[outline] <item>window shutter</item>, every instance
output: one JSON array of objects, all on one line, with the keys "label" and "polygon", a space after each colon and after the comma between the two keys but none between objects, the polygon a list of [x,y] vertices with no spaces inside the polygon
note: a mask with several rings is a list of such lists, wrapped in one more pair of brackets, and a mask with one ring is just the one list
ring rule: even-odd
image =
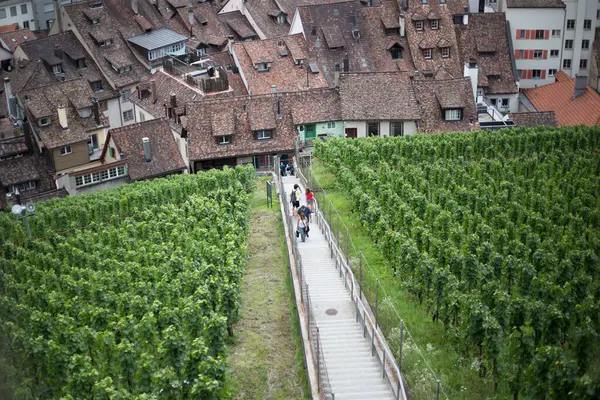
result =
[{"label": "window shutter", "polygon": [[521,79],[527,79],[527,70],[521,70]]},{"label": "window shutter", "polygon": [[529,59],[534,59],[534,50],[529,50]]},{"label": "window shutter", "polygon": [[531,30],[526,30],[526,39],[531,39]]},{"label": "window shutter", "polygon": [[545,79],[546,77],[546,71],[545,69],[541,71],[541,79]]},{"label": "window shutter", "polygon": [[518,51],[520,50],[515,50],[514,53],[514,57],[515,59],[519,59],[520,52]]},{"label": "window shutter", "polygon": [[548,40],[550,36],[550,32],[549,30],[545,30],[544,35],[544,39],[547,40]]},{"label": "window shutter", "polygon": [[548,57],[548,50],[543,50],[543,59],[547,59]]},{"label": "window shutter", "polygon": [[532,79],[533,77],[533,70],[528,70],[527,77],[527,79]]}]

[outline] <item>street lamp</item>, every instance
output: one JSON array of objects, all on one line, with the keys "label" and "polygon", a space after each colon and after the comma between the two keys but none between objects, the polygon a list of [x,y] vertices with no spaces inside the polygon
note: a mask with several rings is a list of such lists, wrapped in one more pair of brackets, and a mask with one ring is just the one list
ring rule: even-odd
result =
[{"label": "street lamp", "polygon": [[34,215],[36,206],[32,202],[28,202],[25,206],[19,205],[21,204],[16,204],[12,206],[12,213],[24,219],[28,235],[31,240],[31,232],[29,222],[29,216]]}]

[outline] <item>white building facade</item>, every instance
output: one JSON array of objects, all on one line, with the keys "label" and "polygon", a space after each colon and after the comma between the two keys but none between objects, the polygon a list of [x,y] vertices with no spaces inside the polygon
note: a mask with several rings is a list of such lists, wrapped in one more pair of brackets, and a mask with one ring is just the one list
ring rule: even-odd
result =
[{"label": "white building facade", "polygon": [[12,25],[13,24],[18,24],[20,29],[28,29],[33,30],[37,29],[35,24],[33,4],[31,0],[10,0],[0,3],[0,26]]},{"label": "white building facade", "polygon": [[599,23],[600,19],[600,2],[593,0],[562,0],[566,6],[565,27],[561,68],[569,76],[574,77],[579,74],[584,75],[589,75],[593,56],[592,49],[595,34],[595,30]]}]

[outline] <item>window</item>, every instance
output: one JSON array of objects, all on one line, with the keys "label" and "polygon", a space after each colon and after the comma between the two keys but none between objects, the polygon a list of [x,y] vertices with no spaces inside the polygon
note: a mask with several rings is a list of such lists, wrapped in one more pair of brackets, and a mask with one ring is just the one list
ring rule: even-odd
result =
[{"label": "window", "polygon": [[404,129],[404,123],[402,122],[391,122],[390,125],[390,135],[393,136],[403,136],[404,134],[403,127]]},{"label": "window", "polygon": [[53,13],[54,11],[54,7],[52,2],[50,3],[44,4],[43,9],[44,12],[47,13]]},{"label": "window", "polygon": [[554,29],[551,33],[553,38],[555,38],[560,37],[561,31],[561,30]]},{"label": "window", "polygon": [[367,125],[367,135],[368,137],[375,136],[379,136],[379,122],[368,122]]},{"label": "window", "polygon": [[96,81],[90,82],[90,85],[93,91],[95,92],[99,92],[103,91],[103,87],[102,82],[103,81],[100,80]]},{"label": "window", "polygon": [[597,10],[596,14],[596,18],[599,19],[600,19],[600,10]]},{"label": "window", "polygon": [[448,121],[456,121],[461,120],[462,116],[462,109],[447,109],[449,110],[445,110],[445,120]]},{"label": "window", "polygon": [[415,24],[416,30],[420,31],[424,29],[424,21],[416,21]]},{"label": "window", "polygon": [[439,28],[439,20],[435,19],[430,21],[430,28],[434,30],[440,29]]},{"label": "window", "polygon": [[571,59],[564,59],[563,62],[563,68],[566,69],[570,69],[571,67]]},{"label": "window", "polygon": [[218,139],[218,143],[219,145],[223,145],[231,143],[231,135],[226,135],[222,136],[219,136]]},{"label": "window", "polygon": [[582,40],[582,49],[589,49],[589,40],[585,39],[586,40]]},{"label": "window", "polygon": [[23,21],[23,29],[29,29],[30,27],[29,21]]},{"label": "window", "polygon": [[100,19],[98,18],[93,18],[91,21],[92,24],[95,25],[100,23]]},{"label": "window", "polygon": [[588,64],[588,60],[586,59],[581,59],[580,62],[580,66],[579,64],[580,69],[587,69]]},{"label": "window", "polygon": [[285,15],[281,14],[277,16],[277,21],[276,19],[277,24],[284,24],[286,20]]},{"label": "window", "polygon": [[[119,166],[105,170],[101,172],[97,172],[76,177],[75,178],[75,183],[76,187],[83,186],[100,182],[106,180],[113,179],[125,175],[125,166]],[[114,149],[110,148],[109,151],[112,149],[114,153]]]},{"label": "window", "polygon": [[403,53],[402,48],[400,45],[396,44],[390,49],[392,60],[402,60],[403,58]]},{"label": "window", "polygon": [[92,113],[91,108],[87,107],[86,108],[82,108],[77,110],[80,117],[83,118],[88,118],[90,117]]},{"label": "window", "polygon": [[53,72],[55,75],[59,75],[63,73],[63,70],[61,65],[59,64],[53,66]]},{"label": "window", "polygon": [[559,55],[559,50],[550,50],[550,57],[558,57]]},{"label": "window", "polygon": [[128,110],[123,112],[123,120],[126,121],[130,121],[134,119],[133,110]]},{"label": "window", "polygon": [[72,149],[70,145],[62,147],[61,146],[60,152],[61,156],[63,155],[67,155],[72,153]]},{"label": "window", "polygon": [[16,6],[12,6],[11,8],[10,6],[10,11],[11,17],[16,17],[17,15],[17,10]]},{"label": "window", "polygon": [[21,7],[21,14],[27,14],[28,12],[27,4],[21,4],[20,9]]},{"label": "window", "polygon": [[263,72],[268,71],[268,64],[266,63],[260,63],[258,64],[257,65],[257,70]]},{"label": "window", "polygon": [[575,20],[571,19],[570,19],[568,20],[567,21],[567,29],[571,30],[575,28]]},{"label": "window", "polygon": [[431,59],[432,57],[432,49],[423,49],[423,57],[426,59]]},{"label": "window", "polygon": [[145,115],[140,109],[139,114],[139,120],[140,122],[144,122],[146,121],[145,116]]},{"label": "window", "polygon": [[440,0],[439,3],[441,4],[445,4],[446,2],[446,0]]},{"label": "window", "polygon": [[591,20],[587,19],[585,20],[584,21],[583,28],[586,30],[590,30],[591,28]]},{"label": "window", "polygon": [[541,79],[541,70],[537,69],[533,69],[535,70],[532,70],[532,79]]},{"label": "window", "polygon": [[102,181],[101,180],[99,171],[95,173],[87,174],[80,176],[75,177],[75,183],[76,187],[78,187],[83,186]]},{"label": "window", "polygon": [[522,30],[517,30],[517,39],[524,39],[526,36],[526,30],[520,29]]},{"label": "window", "polygon": [[501,107],[504,108],[509,108],[510,100],[509,98],[504,98],[502,99],[501,100]]},{"label": "window", "polygon": [[102,101],[99,101],[98,103],[100,112],[101,111],[107,111],[108,109],[108,101],[106,100]]},{"label": "window", "polygon": [[38,125],[41,126],[46,126],[50,124],[50,118],[46,117],[42,118],[41,117],[38,121]]},{"label": "window", "polygon": [[491,105],[495,107],[497,106],[497,99],[495,98],[491,98],[490,101]]},{"label": "window", "polygon": [[85,59],[79,59],[77,60],[76,61],[76,66],[78,70],[87,68],[85,61]]},{"label": "window", "polygon": [[555,76],[556,72],[557,74],[557,69],[549,69],[548,72],[548,76]]},{"label": "window", "polygon": [[449,58],[450,56],[450,47],[444,47],[442,48],[441,49],[441,57],[444,58]]},{"label": "window", "polygon": [[543,55],[543,51],[541,50],[534,50],[534,57],[532,58],[537,59],[542,59]]},{"label": "window", "polygon": [[335,122],[328,122],[327,124],[327,128],[330,129],[331,129],[335,128],[336,124]]},{"label": "window", "polygon": [[122,90],[120,93],[120,98],[122,103],[128,102],[131,100],[129,100],[131,93],[131,89],[125,89],[127,90]]},{"label": "window", "polygon": [[111,158],[115,158],[115,149],[113,147],[109,147],[109,155]]},{"label": "window", "polygon": [[524,50],[518,50],[517,60],[518,59],[523,59],[524,57]]},{"label": "window", "polygon": [[420,3],[423,4],[428,4],[428,0],[420,0]]},{"label": "window", "polygon": [[269,130],[257,130],[259,131],[255,131],[255,135],[256,139],[261,140],[271,139],[272,137],[272,132]]},{"label": "window", "polygon": [[535,33],[535,39],[544,39],[544,30],[536,30]]},{"label": "window", "polygon": [[100,46],[102,47],[106,47],[112,45],[113,43],[113,41],[111,37],[100,42]]},{"label": "window", "polygon": [[565,40],[565,49],[572,49],[573,47],[573,40]]},{"label": "window", "polygon": [[0,19],[5,19],[6,17],[6,10],[3,8],[1,8],[0,11]]},{"label": "window", "polygon": [[198,57],[202,57],[202,56],[206,55],[207,52],[206,51],[207,49],[203,47],[199,47],[198,49],[197,47],[196,53]]},{"label": "window", "polygon": [[13,193],[18,189],[20,193],[21,192],[32,189],[36,188],[36,181],[29,181],[15,185],[11,185],[9,191]]}]

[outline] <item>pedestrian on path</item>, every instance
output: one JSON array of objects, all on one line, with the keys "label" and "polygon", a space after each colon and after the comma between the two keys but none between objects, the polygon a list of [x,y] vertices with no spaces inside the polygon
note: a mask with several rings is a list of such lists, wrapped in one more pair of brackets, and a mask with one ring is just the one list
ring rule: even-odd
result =
[{"label": "pedestrian on path", "polygon": [[301,191],[298,184],[295,184],[293,189],[291,193],[290,194],[290,202],[292,205],[292,215],[294,215],[297,210],[298,210],[300,205],[300,201]]},{"label": "pedestrian on path", "polygon": [[306,188],[306,202],[311,212],[313,208],[314,198],[313,192],[308,188]]},{"label": "pedestrian on path", "polygon": [[307,236],[308,230],[308,222],[304,214],[299,214],[297,224],[297,232],[298,232],[302,242],[305,242],[306,239],[308,235]]},{"label": "pedestrian on path", "polygon": [[311,221],[311,216],[312,212],[309,207],[305,206],[307,205],[301,205],[298,211],[298,215],[304,214],[304,215],[306,218],[308,223],[312,222]]},{"label": "pedestrian on path", "polygon": [[280,166],[280,173],[282,177],[284,177],[286,173],[286,166],[284,161],[281,161]]}]

